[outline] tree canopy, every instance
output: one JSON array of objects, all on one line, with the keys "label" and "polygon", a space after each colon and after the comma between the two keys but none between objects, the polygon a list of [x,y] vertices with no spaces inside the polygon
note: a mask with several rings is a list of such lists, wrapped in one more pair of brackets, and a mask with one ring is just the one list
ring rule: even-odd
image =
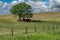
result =
[{"label": "tree canopy", "polygon": [[29,5],[25,3],[21,3],[17,4],[13,6],[12,7],[10,10],[11,13],[19,16],[19,20],[21,20],[22,17],[22,19],[27,18],[31,18],[33,16],[32,11],[32,7]]}]

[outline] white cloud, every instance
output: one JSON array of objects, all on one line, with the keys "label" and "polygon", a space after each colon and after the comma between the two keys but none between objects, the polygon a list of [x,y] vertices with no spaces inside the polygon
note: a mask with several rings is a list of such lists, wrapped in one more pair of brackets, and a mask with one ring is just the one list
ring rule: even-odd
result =
[{"label": "white cloud", "polygon": [[4,3],[0,1],[0,8],[3,4]]},{"label": "white cloud", "polygon": [[13,1],[9,4],[12,5],[12,6],[18,3],[17,2],[17,1]]},{"label": "white cloud", "polygon": [[50,0],[50,2],[49,6],[50,4],[49,8],[53,11],[60,11],[60,0]]},{"label": "white cloud", "polygon": [[0,12],[2,10],[3,2],[0,1]]},{"label": "white cloud", "polygon": [[[49,0],[49,2],[47,2],[49,3],[40,1],[36,0],[38,1],[32,0],[34,1],[28,0],[28,2],[26,2],[23,0],[19,0],[17,1],[13,1],[10,3],[6,3],[8,2],[2,3],[4,2],[0,1],[0,10],[4,11],[5,9],[6,12],[10,10],[8,9],[12,8],[10,7],[18,3],[24,2],[32,6],[34,12],[40,12],[53,11],[60,11],[60,0]],[[49,6],[45,5],[47,4],[49,4]]]},{"label": "white cloud", "polygon": [[59,3],[60,3],[60,0],[54,0]]},{"label": "white cloud", "polygon": [[18,0],[18,2],[25,2],[25,0]]},{"label": "white cloud", "polygon": [[3,5],[3,8],[6,9],[7,9],[9,5],[6,1]]},{"label": "white cloud", "polygon": [[21,3],[19,2],[24,2],[24,0],[20,0],[16,1],[12,1],[11,3],[4,2],[4,4],[1,0],[0,3],[0,13],[11,13],[9,11],[12,6],[16,4],[18,3],[16,2]]},{"label": "white cloud", "polygon": [[33,10],[36,10],[33,12],[37,12],[48,11],[48,8],[46,4],[45,6],[46,2],[36,1],[38,2],[35,2],[30,0],[26,3],[32,6]]},{"label": "white cloud", "polygon": [[40,0],[30,0],[36,2]]},{"label": "white cloud", "polygon": [[24,0],[19,0],[17,1],[13,1],[9,4],[12,6],[18,3],[25,2]]}]

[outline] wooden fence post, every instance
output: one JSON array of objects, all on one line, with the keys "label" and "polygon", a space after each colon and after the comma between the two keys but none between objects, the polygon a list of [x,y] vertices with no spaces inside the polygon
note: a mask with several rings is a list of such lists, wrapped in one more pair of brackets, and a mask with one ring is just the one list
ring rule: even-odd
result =
[{"label": "wooden fence post", "polygon": [[48,31],[50,31],[50,26],[48,26]]},{"label": "wooden fence post", "polygon": [[53,25],[53,32],[54,30],[54,23]]},{"label": "wooden fence post", "polygon": [[28,27],[26,27],[26,35],[28,32]]},{"label": "wooden fence post", "polygon": [[13,29],[12,27],[12,40],[14,40],[14,38],[13,35],[14,37]]},{"label": "wooden fence post", "polygon": [[37,32],[37,28],[36,30],[37,27],[35,27],[35,32]]},{"label": "wooden fence post", "polygon": [[58,24],[56,27],[57,31],[58,29]]},{"label": "wooden fence post", "polygon": [[12,29],[12,37],[13,35],[13,27]]},{"label": "wooden fence post", "polygon": [[44,31],[44,24],[43,26],[43,33]]}]

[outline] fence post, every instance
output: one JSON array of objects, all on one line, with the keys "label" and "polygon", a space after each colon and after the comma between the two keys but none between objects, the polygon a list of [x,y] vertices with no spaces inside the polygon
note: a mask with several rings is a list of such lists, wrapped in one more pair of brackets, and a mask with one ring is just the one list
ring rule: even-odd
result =
[{"label": "fence post", "polygon": [[13,35],[13,27],[12,29],[12,37]]},{"label": "fence post", "polygon": [[50,26],[48,26],[48,31],[50,31]]},{"label": "fence post", "polygon": [[54,23],[53,25],[53,32],[54,30]]},{"label": "fence post", "polygon": [[56,28],[58,32],[58,24],[56,27]]},{"label": "fence post", "polygon": [[13,27],[12,29],[12,40],[14,40],[13,34],[14,35],[13,31]]},{"label": "fence post", "polygon": [[37,32],[37,28],[36,30],[37,27],[35,27],[35,32]]},{"label": "fence post", "polygon": [[44,31],[44,24],[43,26],[43,33]]},{"label": "fence post", "polygon": [[28,27],[26,27],[26,35],[28,32]]}]

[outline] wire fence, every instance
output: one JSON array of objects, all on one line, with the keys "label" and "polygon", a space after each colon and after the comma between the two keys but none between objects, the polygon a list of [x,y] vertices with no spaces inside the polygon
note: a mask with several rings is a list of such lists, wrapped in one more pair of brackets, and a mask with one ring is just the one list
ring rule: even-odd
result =
[{"label": "wire fence", "polygon": [[7,34],[11,33],[13,36],[13,34],[18,32],[19,33],[27,33],[25,34],[32,33],[41,32],[45,32],[56,31],[60,31],[60,27],[58,26],[54,26],[54,24],[51,28],[51,26],[45,27],[44,25],[41,27],[36,27],[38,26],[32,27],[23,27],[19,29],[11,28],[10,29],[6,28],[7,29],[3,28],[0,28],[0,34],[3,34],[1,33],[5,34],[4,33]]},{"label": "wire fence", "polygon": [[60,31],[60,27],[58,26],[53,25],[52,27],[50,26],[45,27],[44,25],[41,27],[36,27],[38,26],[32,27],[23,27],[19,29],[14,29],[13,27],[9,29],[7,28],[8,29],[2,28],[0,28],[0,35],[4,36],[5,35],[11,35],[13,37],[15,35],[20,34],[24,34],[35,33],[48,32],[56,32]]}]

